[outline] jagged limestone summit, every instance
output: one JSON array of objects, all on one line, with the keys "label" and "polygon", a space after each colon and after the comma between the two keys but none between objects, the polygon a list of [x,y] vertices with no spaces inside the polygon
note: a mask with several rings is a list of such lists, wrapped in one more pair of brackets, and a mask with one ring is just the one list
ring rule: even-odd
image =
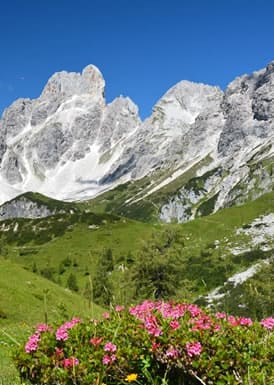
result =
[{"label": "jagged limestone summit", "polygon": [[[138,185],[140,181],[146,180],[145,188],[133,188],[123,203],[128,206],[150,200],[157,208],[157,218],[167,222],[175,220],[180,222],[215,211],[223,207],[241,203],[249,199],[254,199],[273,188],[274,98],[274,62],[263,69],[252,74],[238,77],[223,91],[217,87],[185,81],[181,81],[169,90],[155,105],[151,116],[142,122],[138,114],[138,107],[127,97],[120,97],[107,104],[105,98],[105,82],[101,73],[95,66],[89,65],[80,73],[59,72],[50,77],[39,99],[18,99],[4,111],[0,124],[0,204],[28,191],[38,192],[56,199],[72,201],[89,199],[127,182]],[[176,188],[157,201],[154,197],[176,181]]]}]

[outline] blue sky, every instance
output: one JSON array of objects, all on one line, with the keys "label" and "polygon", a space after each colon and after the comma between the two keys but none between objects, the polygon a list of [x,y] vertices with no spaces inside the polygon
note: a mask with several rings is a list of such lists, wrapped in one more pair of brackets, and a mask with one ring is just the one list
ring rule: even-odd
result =
[{"label": "blue sky", "polygon": [[121,94],[130,97],[138,105],[143,118],[149,116],[153,105],[171,86],[184,79],[217,85],[223,88],[235,77],[244,73],[250,73],[261,68],[274,59],[274,1],[269,0],[78,0],[10,0],[1,2],[0,13],[0,39],[1,47],[0,70],[0,113],[18,97],[38,97],[48,79],[54,72],[63,70],[80,72],[87,64],[95,64],[101,71],[106,81],[106,97],[108,102]]}]

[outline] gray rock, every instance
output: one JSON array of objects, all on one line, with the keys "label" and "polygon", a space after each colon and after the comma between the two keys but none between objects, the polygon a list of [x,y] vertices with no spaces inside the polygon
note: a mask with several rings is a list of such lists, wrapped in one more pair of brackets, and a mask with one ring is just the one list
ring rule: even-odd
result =
[{"label": "gray rock", "polygon": [[41,205],[39,205],[35,202],[30,200],[25,197],[20,197],[12,202],[7,202],[0,207],[0,221],[3,220],[15,218],[40,218],[50,216],[56,213],[48,209],[48,207]]}]

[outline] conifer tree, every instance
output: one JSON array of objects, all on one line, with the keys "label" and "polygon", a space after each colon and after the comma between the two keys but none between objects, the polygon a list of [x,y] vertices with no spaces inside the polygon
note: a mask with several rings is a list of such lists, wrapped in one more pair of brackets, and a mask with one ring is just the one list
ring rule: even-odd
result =
[{"label": "conifer tree", "polygon": [[152,235],[151,239],[145,242],[137,258],[134,267],[134,278],[136,297],[139,299],[151,298],[156,299],[169,299],[175,296],[181,280],[182,279],[181,272],[180,254],[176,246],[179,240],[177,231],[171,230],[166,230],[160,237],[158,233]]}]

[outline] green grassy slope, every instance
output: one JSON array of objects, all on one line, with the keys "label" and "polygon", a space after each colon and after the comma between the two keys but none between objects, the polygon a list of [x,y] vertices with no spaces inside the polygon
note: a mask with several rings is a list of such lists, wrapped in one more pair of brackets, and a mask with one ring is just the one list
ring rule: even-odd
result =
[{"label": "green grassy slope", "polygon": [[[265,195],[254,201],[242,206],[224,209],[213,215],[202,217],[181,225],[153,225],[104,214],[83,213],[79,215],[66,215],[37,220],[21,220],[20,225],[20,236],[14,232],[14,221],[6,221],[4,230],[0,231],[2,239],[2,245],[7,257],[31,270],[35,262],[35,269],[39,271],[50,270],[53,280],[66,287],[67,278],[71,272],[75,273],[78,281],[81,293],[87,283],[90,275],[93,279],[96,264],[104,249],[111,248],[114,256],[115,274],[113,274],[114,286],[118,288],[122,273],[118,271],[119,264],[123,263],[129,252],[133,255],[133,259],[137,259],[144,242],[149,241],[152,233],[156,234],[160,239],[165,229],[170,228],[174,229],[180,233],[180,242],[177,246],[185,278],[192,281],[194,287],[193,298],[212,289],[220,284],[237,271],[249,266],[257,260],[267,258],[271,252],[257,251],[252,258],[249,254],[235,257],[232,251],[235,247],[246,249],[250,242],[250,238],[244,234],[236,234],[236,230],[246,225],[259,216],[273,212],[274,204],[274,192]],[[70,261],[60,273],[60,265],[67,257]],[[41,237],[41,233],[46,233],[47,237]],[[25,232],[26,236],[21,236]]]},{"label": "green grassy slope", "polygon": [[37,323],[45,322],[45,312],[50,323],[67,319],[74,316],[91,317],[98,317],[102,312],[102,308],[94,304],[91,306],[84,298],[45,279],[24,269],[20,266],[0,257],[0,385],[12,385],[19,384],[19,380],[11,360],[11,355],[13,347],[26,340],[26,338],[32,331],[32,327]]},{"label": "green grassy slope", "polygon": [[[94,277],[96,267],[98,259],[105,249],[112,248],[114,260],[117,269],[131,251],[134,255],[140,248],[144,240],[149,238],[155,226],[134,221],[107,214],[80,213],[80,214],[57,216],[34,220],[10,220],[0,223],[0,247],[7,258],[22,265],[29,270],[39,273],[65,287],[67,286],[67,281],[71,273],[75,274],[79,288],[79,293],[83,294],[86,287]],[[13,231],[16,225],[17,232]]]},{"label": "green grassy slope", "polygon": [[[87,301],[78,295],[38,275],[26,270],[20,266],[16,264],[6,260],[1,257],[0,262],[0,324],[8,324],[23,322],[29,324],[40,322],[44,322],[45,318],[45,310],[47,313],[49,322],[52,322],[65,316],[70,317],[77,314],[83,316],[91,313],[91,309],[89,309]],[[101,310],[98,306],[94,305],[92,311],[97,314]]]}]

